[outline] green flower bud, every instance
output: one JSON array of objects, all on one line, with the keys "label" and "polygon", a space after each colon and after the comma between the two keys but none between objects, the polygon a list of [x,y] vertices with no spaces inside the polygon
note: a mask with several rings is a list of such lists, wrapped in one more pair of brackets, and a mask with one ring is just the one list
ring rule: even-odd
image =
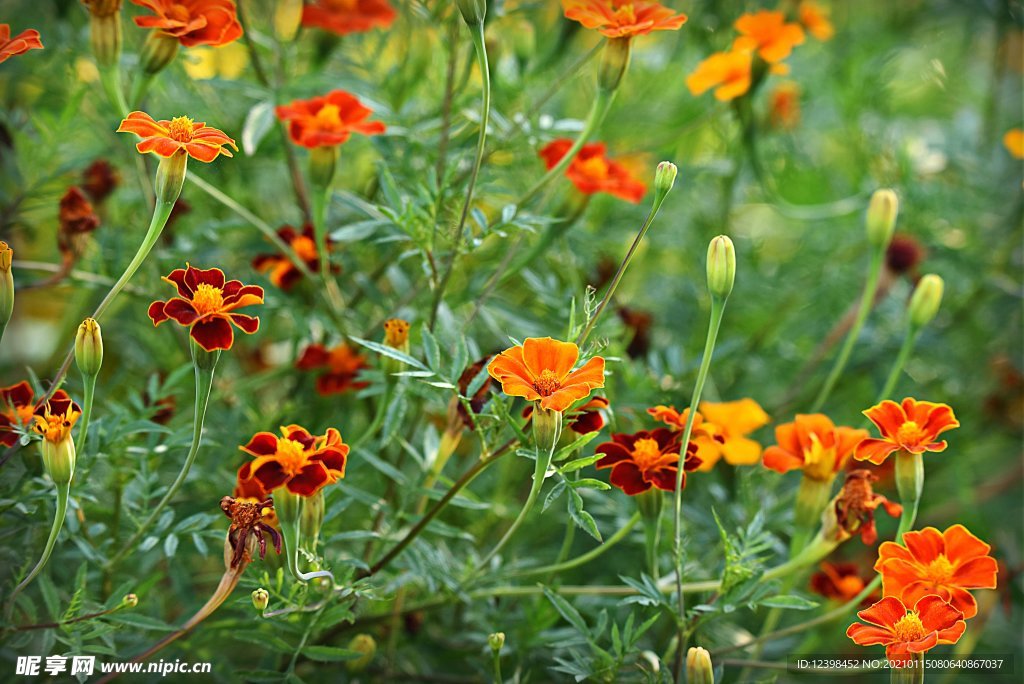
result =
[{"label": "green flower bud", "polygon": [[883,248],[889,245],[892,238],[897,218],[899,207],[898,198],[894,191],[887,189],[879,189],[872,195],[867,212],[866,221],[866,230],[870,243],[878,248]]},{"label": "green flower bud", "polygon": [[97,63],[101,67],[107,68],[118,63],[122,49],[122,34],[120,14],[116,12],[112,14],[103,16],[92,14],[90,18],[90,40],[93,53]]},{"label": "green flower bud", "polygon": [[137,595],[133,593],[129,593],[123,597],[121,604],[123,608],[135,608],[138,604],[139,601]]},{"label": "green flower bud", "polygon": [[944,289],[944,280],[936,274],[928,274],[921,278],[912,294],[908,308],[908,312],[910,323],[914,328],[920,328],[931,322],[937,314],[942,300]]},{"label": "green flower bud", "polygon": [[465,22],[472,27],[480,24],[484,21],[486,14],[486,0],[456,0],[457,4]]},{"label": "green flower bud", "polygon": [[14,303],[14,284],[12,270],[13,251],[6,242],[0,241],[0,332],[12,318]]},{"label": "green flower bud", "polygon": [[325,502],[322,488],[313,495],[305,499],[300,518],[300,533],[304,546],[311,551],[315,548],[325,515]]},{"label": "green flower bud", "polygon": [[701,647],[692,647],[688,650],[686,658],[687,680],[688,684],[714,684],[714,676],[713,667],[710,655],[708,651]]},{"label": "green flower bud", "polygon": [[310,176],[313,186],[321,190],[325,190],[331,185],[335,172],[339,155],[338,145],[314,147],[310,152],[309,160],[310,168]]},{"label": "green flower bud", "polygon": [[360,672],[366,669],[373,659],[376,652],[377,646],[373,637],[367,634],[358,634],[348,643],[348,649],[362,654],[359,658],[347,661],[346,666],[350,672]]},{"label": "green flower bud", "polygon": [[187,166],[188,154],[183,150],[179,150],[169,157],[161,157],[156,174],[155,183],[155,190],[156,198],[159,203],[173,205],[178,198],[184,182]]},{"label": "green flower bud", "polygon": [[677,175],[678,169],[673,163],[667,161],[663,161],[658,164],[655,179],[655,189],[657,196],[661,197],[667,194],[672,188]]},{"label": "green flower bud", "polygon": [[267,607],[269,603],[269,594],[264,588],[258,588],[252,592],[251,596],[253,604],[257,611],[263,612]]},{"label": "green flower bud", "polygon": [[621,38],[615,38],[607,40],[604,48],[598,74],[598,88],[609,93],[616,91],[629,65],[631,54],[631,40],[628,36]]},{"label": "green flower bud", "polygon": [[75,357],[77,366],[84,376],[93,377],[97,375],[102,365],[103,357],[103,344],[100,326],[94,318],[86,318],[78,329],[75,342]]},{"label": "green flower bud", "polygon": [[139,56],[141,66],[145,74],[152,75],[161,71],[176,57],[179,47],[178,39],[162,31],[152,30],[148,34]]},{"label": "green flower bud", "polygon": [[487,639],[492,652],[496,654],[500,652],[504,645],[506,636],[504,632],[490,633]]},{"label": "green flower bud", "polygon": [[724,299],[729,296],[733,288],[735,277],[736,265],[735,248],[730,238],[723,235],[714,238],[709,244],[706,267],[708,288],[713,297]]}]

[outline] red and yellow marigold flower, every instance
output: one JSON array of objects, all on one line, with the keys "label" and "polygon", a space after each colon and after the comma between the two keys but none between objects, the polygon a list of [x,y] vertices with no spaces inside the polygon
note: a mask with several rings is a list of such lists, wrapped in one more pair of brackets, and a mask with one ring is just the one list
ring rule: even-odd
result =
[{"label": "red and yellow marigold flower", "polygon": [[831,481],[835,474],[843,467],[858,445],[868,434],[866,430],[835,426],[827,416],[821,414],[796,415],[794,422],[780,425],[775,429],[777,445],[765,449],[763,460],[764,466],[783,474],[794,469],[801,469],[806,477],[820,481]]},{"label": "red and yellow marigold flower", "polygon": [[833,26],[828,17],[828,10],[817,3],[810,0],[806,0],[800,3],[798,10],[798,20],[802,27],[816,39],[823,42],[832,38],[835,32]]},{"label": "red and yellow marigold flower", "polygon": [[1013,128],[1005,133],[1003,140],[1003,144],[1013,157],[1020,159],[1024,159],[1024,129],[1018,128]]},{"label": "red and yellow marigold flower", "polygon": [[385,125],[381,122],[368,120],[373,112],[362,104],[356,96],[341,90],[335,90],[325,95],[305,100],[296,100],[287,105],[281,105],[276,108],[276,115],[280,120],[288,122],[288,129],[291,140],[296,144],[310,149],[320,147],[341,145],[346,142],[353,132],[369,135],[376,135],[385,132]]},{"label": "red and yellow marigold flower", "polygon": [[[276,286],[286,291],[290,289],[302,278],[302,273],[290,258],[278,253],[258,255],[251,264],[257,272],[268,274],[270,281]],[[291,248],[297,258],[303,262],[313,273],[319,268],[319,257],[312,224],[306,224],[301,232],[289,225],[285,225],[277,231],[278,236]],[[328,248],[332,244],[328,238]]]},{"label": "red and yellow marigold flower", "polygon": [[810,579],[810,588],[812,592],[829,599],[844,603],[850,601],[863,591],[869,580],[862,575],[861,567],[857,563],[847,562],[822,562],[819,567],[819,571],[813,574]]},{"label": "red and yellow marigold flower", "polygon": [[263,303],[264,290],[258,286],[244,285],[238,280],[226,281],[225,274],[219,269],[197,269],[187,264],[185,269],[176,269],[163,279],[177,288],[178,296],[165,301],[154,301],[149,308],[148,315],[156,326],[171,318],[188,329],[191,338],[206,351],[231,348],[234,339],[233,326],[248,334],[254,334],[259,328],[259,317],[236,313],[237,309]]},{"label": "red and yellow marigold flower", "polygon": [[398,14],[386,0],[316,0],[304,6],[302,16],[302,25],[306,27],[319,28],[340,35],[369,31],[378,28],[386,29],[392,24]]},{"label": "red and yellow marigold flower", "polygon": [[236,40],[242,36],[243,31],[237,17],[236,6],[232,0],[131,0],[133,4],[149,9],[155,14],[134,17],[135,24],[141,28],[154,29],[174,38],[184,47],[193,47],[202,45],[223,46]]},{"label": "red and yellow marigold flower", "polygon": [[752,55],[749,50],[735,49],[733,50],[714,53],[701,62],[686,80],[686,85],[693,95],[700,95],[714,87],[714,98],[722,101],[729,101],[748,93],[752,82]]},{"label": "red and yellow marigold flower", "polygon": [[26,380],[11,386],[0,388],[0,445],[7,447],[12,447],[20,440],[16,428],[25,428],[33,423],[33,417],[35,409],[33,388]]},{"label": "red and yellow marigold flower", "polygon": [[833,501],[831,513],[834,517],[833,524],[826,521],[825,537],[842,541],[858,533],[864,545],[873,545],[877,540],[877,530],[875,524],[875,511],[881,505],[888,515],[895,518],[902,514],[903,506],[889,500],[883,495],[875,493],[872,484],[878,479],[867,469],[859,469],[847,473],[842,489]]},{"label": "red and yellow marigold flower", "polygon": [[[598,193],[607,193],[633,203],[639,203],[648,189],[643,182],[634,177],[624,165],[608,157],[604,143],[590,143],[583,146],[566,169],[566,176],[580,192],[588,195]],[[552,169],[558,164],[573,145],[573,141],[568,139],[558,139],[547,144],[539,153],[547,169]]]},{"label": "red and yellow marigold flower", "polygon": [[886,657],[893,662],[906,662],[912,654],[923,653],[940,644],[955,644],[967,629],[962,613],[939,596],[929,595],[917,601],[912,610],[895,597],[886,597],[865,610],[858,612],[858,617],[869,624],[857,623],[851,624],[846,633],[854,642],[861,646],[882,645],[886,646]]},{"label": "red and yellow marigold flower", "polygon": [[[632,434],[613,433],[611,441],[597,446],[596,453],[605,454],[595,465],[597,469],[612,468],[610,482],[624,491],[627,495],[634,496],[655,487],[665,491],[675,491],[681,447],[680,433],[664,428],[658,428],[652,431],[643,431]],[[700,466],[700,460],[696,455],[697,445],[690,441],[683,465],[685,471],[691,471]],[[685,488],[685,472],[682,482]]]},{"label": "red and yellow marigold flower", "polygon": [[318,393],[325,396],[357,390],[366,387],[369,383],[356,380],[360,371],[368,366],[365,357],[357,353],[346,343],[341,343],[331,348],[318,344],[312,344],[305,349],[296,363],[296,368],[304,370],[327,369],[317,378],[316,387]]},{"label": "red and yellow marigold flower", "polygon": [[773,129],[790,130],[797,126],[801,118],[800,99],[800,87],[792,81],[786,81],[775,87],[769,95],[769,122]]},{"label": "red and yellow marigold flower", "polygon": [[488,373],[500,383],[505,394],[524,398],[529,401],[537,402],[542,409],[563,412],[576,402],[588,396],[593,389],[604,387],[604,359],[596,355],[579,369],[572,370],[579,358],[578,345],[546,338],[527,338],[524,343],[505,350],[495,357],[488,366]]},{"label": "red and yellow marigold flower", "polygon": [[11,38],[10,24],[0,24],[0,63],[4,62],[10,57],[22,54],[32,49],[43,49],[39,32],[34,29],[28,29]]},{"label": "red and yellow marigold flower", "polygon": [[595,29],[608,38],[629,38],[639,35],[645,35],[653,31],[678,30],[687,20],[687,16],[651,0],[562,0],[565,17],[578,22],[588,29]]},{"label": "red and yellow marigold flower", "polygon": [[69,438],[71,431],[81,414],[81,409],[64,390],[57,390],[48,401],[34,408],[33,415],[34,424],[33,429],[37,434],[41,435],[44,440],[53,444],[60,444]]},{"label": "red and yellow marigold flower", "polygon": [[879,430],[881,437],[864,439],[857,447],[854,457],[858,460],[865,460],[880,466],[893,452],[900,451],[912,454],[921,454],[925,452],[940,452],[946,450],[947,442],[937,437],[945,431],[959,427],[959,423],[949,405],[905,398],[901,404],[887,400],[863,412]]},{"label": "red and yellow marigold flower", "polygon": [[198,161],[211,162],[220,155],[232,157],[232,153],[226,146],[238,149],[233,139],[218,129],[206,126],[203,122],[196,123],[190,118],[183,116],[176,117],[171,120],[155,120],[149,115],[140,111],[135,111],[122,121],[117,131],[134,133],[143,139],[136,146],[140,153],[154,153],[161,157],[168,158],[182,151]]},{"label": "red and yellow marigold flower", "polygon": [[760,58],[769,63],[776,63],[788,57],[794,47],[803,43],[805,38],[803,30],[799,24],[786,22],[786,16],[780,11],[761,10],[755,13],[747,13],[738,18],[734,25],[737,31],[741,34],[734,42],[734,49],[755,51]]},{"label": "red and yellow marigold flower", "polygon": [[349,446],[343,443],[340,433],[334,428],[328,429],[325,435],[316,437],[300,426],[290,425],[280,428],[281,437],[269,432],[258,432],[241,450],[255,458],[243,465],[238,472],[238,483],[245,483],[252,479],[257,480],[264,490],[271,493],[282,486],[295,495],[311,497],[327,485],[344,478]]},{"label": "red and yellow marigold flower", "polygon": [[965,620],[977,615],[977,603],[969,589],[994,589],[997,585],[997,561],[989,555],[991,547],[968,531],[963,525],[956,524],[941,532],[932,526],[919,531],[908,531],[903,536],[903,544],[884,542],[879,548],[879,557],[874,569],[881,575],[884,596],[894,596],[909,605],[928,595],[937,595],[963,613]]}]

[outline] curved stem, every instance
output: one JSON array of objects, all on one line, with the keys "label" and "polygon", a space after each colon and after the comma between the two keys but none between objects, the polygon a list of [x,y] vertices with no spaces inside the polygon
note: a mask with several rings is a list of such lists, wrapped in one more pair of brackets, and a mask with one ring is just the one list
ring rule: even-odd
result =
[{"label": "curved stem", "polygon": [[[544,459],[538,454],[538,464],[535,470],[533,481],[528,495],[518,515],[502,537],[481,560],[477,566],[477,570],[470,575],[470,579],[478,574],[487,564],[510,540],[525,520],[535,503],[543,486],[547,467],[551,457]],[[543,462],[544,468],[540,468]]]},{"label": "curved stem", "polygon": [[83,405],[82,415],[79,423],[80,427],[78,441],[80,445],[80,453],[85,454],[88,449],[87,439],[94,398],[96,379],[95,375],[90,376],[82,373],[84,390],[82,407]]},{"label": "curved stem", "polygon": [[608,551],[621,541],[626,538],[640,520],[640,513],[636,512],[617,532],[600,545],[590,551],[570,560],[537,568],[532,568],[512,573],[511,577],[522,577],[534,575],[555,574],[581,566],[595,559]]},{"label": "curved stem", "polygon": [[100,70],[100,80],[103,88],[110,103],[122,118],[127,117],[129,110],[121,85],[120,68],[116,62],[108,67]]},{"label": "curved stem", "polygon": [[9,617],[13,614],[16,598],[38,575],[46,565],[51,555],[56,542],[63,525],[66,514],[69,497],[70,486],[70,482],[56,485],[57,494],[55,515],[48,538],[41,556],[37,563],[25,578],[12,592],[8,599],[7,616]]}]

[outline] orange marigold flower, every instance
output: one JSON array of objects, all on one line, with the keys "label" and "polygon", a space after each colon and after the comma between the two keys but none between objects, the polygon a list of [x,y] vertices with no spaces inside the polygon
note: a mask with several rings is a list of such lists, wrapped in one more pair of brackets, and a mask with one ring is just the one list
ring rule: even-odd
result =
[{"label": "orange marigold flower", "polygon": [[33,414],[34,424],[33,428],[36,433],[41,435],[45,440],[54,444],[59,444],[68,438],[74,425],[81,415],[81,407],[63,390],[57,390],[48,401],[35,407]]},{"label": "orange marigold flower", "polygon": [[[584,194],[607,193],[633,203],[640,203],[647,189],[645,184],[634,177],[626,167],[606,156],[606,146],[602,143],[590,143],[583,146],[566,170],[566,175],[578,190]],[[573,141],[568,139],[558,139],[547,144],[539,153],[548,170],[557,165],[573,145]]]},{"label": "orange marigold flower", "polygon": [[385,132],[385,125],[378,121],[367,121],[373,112],[362,104],[356,96],[341,90],[335,90],[325,95],[312,98],[308,100],[296,100],[289,104],[278,106],[275,111],[278,118],[289,123],[288,131],[291,139],[295,144],[308,148],[339,145],[346,142],[354,131],[366,135],[376,135]]},{"label": "orange marigold flower", "polygon": [[[665,428],[658,428],[652,431],[643,431],[632,434],[613,433],[611,441],[597,446],[596,453],[605,454],[596,464],[597,469],[612,468],[610,482],[632,497],[648,490],[653,486],[664,491],[675,491],[680,455],[680,434]],[[688,445],[684,463],[683,486],[685,487],[685,471],[692,471],[701,464],[696,454],[697,446],[692,440]]]},{"label": "orange marigold flower", "polygon": [[303,7],[302,26],[324,29],[339,35],[369,31],[375,28],[388,28],[396,18],[397,13],[386,0],[315,0]]},{"label": "orange marigold flower", "polygon": [[367,366],[365,357],[357,353],[344,342],[329,349],[319,344],[312,344],[305,349],[296,364],[297,369],[308,370],[326,368],[326,372],[317,377],[316,388],[318,393],[325,396],[366,388],[369,383],[356,381],[359,372]]},{"label": "orange marigold flower", "polygon": [[[289,258],[280,253],[257,255],[251,264],[257,272],[266,273],[273,284],[285,291],[290,290],[302,277],[302,273]],[[319,257],[312,224],[305,224],[301,233],[289,225],[282,226],[276,233],[288,245],[295,254],[314,273],[319,267]],[[331,245],[331,241],[328,237],[328,249]],[[332,266],[332,270],[337,271],[337,266]]]},{"label": "orange marigold flower", "polygon": [[822,562],[819,567],[821,569],[810,577],[810,590],[828,599],[831,599],[846,603],[856,597],[868,585],[868,580],[863,577],[860,566],[856,563],[846,562]]},{"label": "orange marigold flower", "polygon": [[775,429],[777,445],[765,450],[763,461],[765,467],[783,473],[795,469],[802,469],[806,477],[821,481],[831,481],[835,474],[842,468],[857,446],[869,434],[866,430],[835,426],[827,416],[821,414],[801,415],[796,416],[794,422],[780,425]]},{"label": "orange marigold flower", "polygon": [[863,412],[880,431],[882,439],[872,438],[864,439],[857,447],[854,457],[858,460],[866,460],[878,465],[884,462],[892,452],[900,450],[913,454],[944,451],[947,446],[946,440],[938,441],[938,436],[945,431],[959,427],[959,423],[949,405],[904,398],[902,405],[888,399]]},{"label": "orange marigold flower", "polygon": [[339,430],[330,427],[324,436],[315,437],[299,425],[280,427],[281,437],[269,432],[258,432],[241,450],[253,456],[253,460],[243,464],[238,473],[238,482],[243,483],[255,478],[265,491],[272,492],[280,487],[286,487],[288,491],[301,496],[312,496],[325,486],[333,483],[344,477],[349,446],[343,443]]},{"label": "orange marigold flower", "polygon": [[858,612],[858,618],[870,624],[853,623],[845,633],[860,646],[885,645],[887,659],[898,662],[905,662],[912,654],[926,652],[938,644],[955,644],[964,633],[966,625],[961,612],[938,596],[932,595],[921,598],[910,611],[905,604],[895,597],[885,597],[867,609]]},{"label": "orange marigold flower", "polygon": [[184,47],[193,47],[202,45],[223,46],[236,40],[242,36],[243,31],[237,17],[235,3],[231,0],[131,0],[133,4],[149,9],[155,16],[147,15],[134,17],[135,24],[142,28],[155,29],[173,37]]},{"label": "orange marigold flower", "polygon": [[805,38],[803,30],[799,24],[786,22],[785,15],[779,11],[761,10],[755,13],[747,13],[738,18],[734,25],[737,31],[741,34],[734,42],[734,49],[755,51],[765,62],[772,63],[781,61],[788,57],[795,46],[803,43]]},{"label": "orange marigold flower", "polygon": [[826,536],[832,536],[842,540],[859,533],[864,544],[871,545],[877,541],[874,513],[880,504],[889,515],[895,518],[902,514],[902,506],[873,491],[872,483],[878,480],[871,472],[865,469],[848,472],[840,494],[834,499],[831,512],[835,517],[835,529],[826,532]]},{"label": "orange marigold flower", "polygon": [[1015,128],[1006,132],[1003,138],[1003,144],[1013,157],[1020,159],[1024,159],[1024,131],[1020,128]]},{"label": "orange marigold flower", "polygon": [[716,430],[716,439],[707,440],[706,448],[703,444],[698,454],[704,462],[701,466],[700,470],[709,470],[722,456],[731,465],[752,465],[759,461],[762,451],[761,444],[746,436],[769,423],[770,418],[760,405],[750,397],[728,402],[701,402],[699,408],[701,414]]},{"label": "orange marigold flower", "polygon": [[[697,456],[702,462],[697,470],[708,471],[723,455],[723,447],[731,433],[719,425],[710,421],[702,412],[708,404],[702,402],[701,409],[695,416],[691,432],[691,442],[697,445]],[[683,431],[689,414],[689,408],[679,412],[672,406],[659,405],[653,408],[648,408],[647,412],[655,419],[664,423],[676,431]],[[726,459],[730,463],[736,465],[749,463],[749,445],[744,442],[753,442],[742,437],[744,433],[752,431],[757,427],[752,427],[741,434],[737,432]],[[760,444],[752,443],[756,446],[758,458],[760,454]],[[746,400],[753,403],[757,410],[763,413],[753,400]],[[730,402],[738,405],[742,402]]]},{"label": "orange marigold flower", "polygon": [[133,111],[121,123],[116,132],[132,132],[143,139],[135,146],[140,153],[154,153],[162,157],[168,158],[181,151],[202,162],[211,162],[222,154],[228,157],[234,156],[224,145],[238,149],[233,139],[218,129],[206,126],[203,122],[196,123],[190,118],[183,116],[176,117],[171,120],[155,120],[149,115],[140,111]]},{"label": "orange marigold flower", "polygon": [[903,544],[885,541],[879,548],[879,557],[874,568],[882,576],[883,595],[896,597],[907,604],[913,603],[928,595],[934,594],[949,602],[968,619],[977,615],[977,603],[968,589],[994,589],[997,585],[997,561],[989,555],[991,547],[968,531],[963,525],[956,524],[941,532],[932,526],[919,531],[908,531],[903,536]]},{"label": "orange marigold flower", "polygon": [[795,128],[801,119],[800,100],[800,87],[792,81],[786,81],[775,87],[769,97],[769,122],[774,129],[787,130]]},{"label": "orange marigold flower", "polygon": [[646,35],[652,31],[669,30],[678,30],[687,20],[687,16],[651,0],[561,0],[565,17],[578,22],[588,29],[595,29],[608,38],[630,38],[637,35]]},{"label": "orange marigold flower", "polygon": [[835,32],[833,26],[828,17],[828,10],[817,3],[809,0],[800,3],[798,11],[798,22],[816,39],[823,42],[832,38]]},{"label": "orange marigold flower", "polygon": [[714,87],[714,97],[721,101],[729,101],[745,94],[749,91],[752,80],[752,53],[748,50],[732,50],[712,54],[700,63],[686,79],[686,85],[693,95],[700,95]]},{"label": "orange marigold flower", "polygon": [[0,446],[11,447],[18,443],[19,439],[17,429],[27,427],[32,421],[35,409],[33,388],[26,380],[11,386],[0,388]]},{"label": "orange marigold flower", "polygon": [[9,57],[22,54],[32,49],[43,49],[39,32],[34,29],[28,29],[11,38],[10,24],[0,24],[0,63],[6,61]]},{"label": "orange marigold flower", "polygon": [[263,303],[264,291],[260,286],[244,285],[238,280],[226,281],[225,274],[219,269],[197,269],[187,264],[185,269],[176,269],[163,279],[177,288],[178,296],[165,301],[156,301],[150,305],[148,315],[156,326],[171,318],[188,329],[191,338],[205,350],[229,349],[233,343],[234,337],[232,325],[247,334],[254,334],[259,328],[259,318],[234,312],[237,309]]},{"label": "orange marigold flower", "polygon": [[604,387],[604,359],[598,356],[592,357],[582,368],[572,371],[579,357],[578,345],[546,338],[527,338],[524,343],[505,350],[495,357],[488,366],[488,373],[501,384],[506,395],[523,397],[529,401],[538,401],[542,409],[563,412],[575,402],[588,396],[593,389]]}]

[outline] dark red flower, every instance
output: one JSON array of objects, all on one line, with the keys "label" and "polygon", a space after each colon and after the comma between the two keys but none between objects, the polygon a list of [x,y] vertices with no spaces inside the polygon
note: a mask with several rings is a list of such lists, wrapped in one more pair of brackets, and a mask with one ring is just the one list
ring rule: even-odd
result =
[{"label": "dark red flower", "polygon": [[[680,451],[680,434],[665,428],[659,428],[652,431],[642,431],[632,434],[613,433],[611,441],[598,446],[596,452],[606,455],[595,464],[598,469],[612,468],[610,481],[630,496],[639,494],[653,487],[667,491],[675,491]],[[692,471],[702,463],[696,456],[697,445],[690,441],[684,463],[684,471]],[[685,488],[685,472],[682,483]]]}]

